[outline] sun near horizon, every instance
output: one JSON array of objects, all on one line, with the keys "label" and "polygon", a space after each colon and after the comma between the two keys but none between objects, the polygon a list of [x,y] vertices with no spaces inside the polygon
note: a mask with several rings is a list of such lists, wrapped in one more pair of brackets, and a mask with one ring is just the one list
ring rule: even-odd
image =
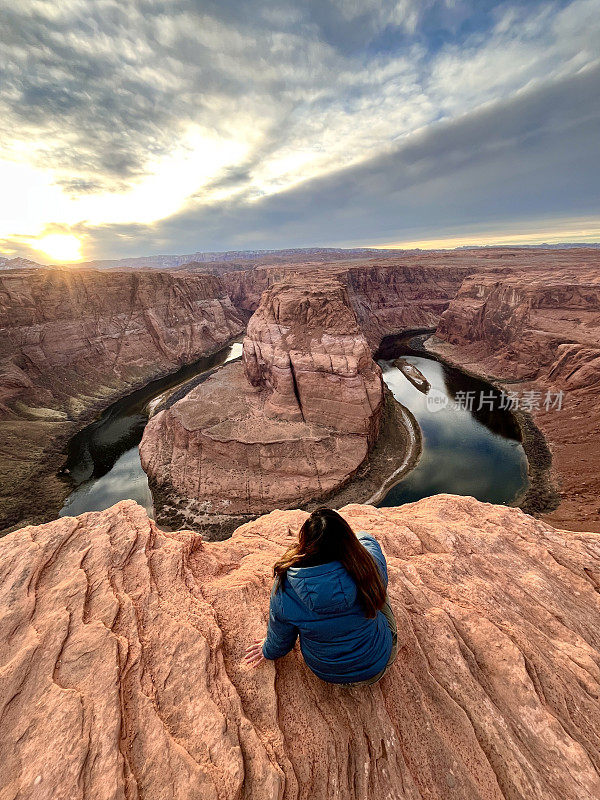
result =
[{"label": "sun near horizon", "polygon": [[73,263],[81,260],[81,242],[75,235],[71,234],[53,233],[55,234],[49,234],[37,240],[33,247],[38,251],[49,257],[53,261],[59,263]]}]

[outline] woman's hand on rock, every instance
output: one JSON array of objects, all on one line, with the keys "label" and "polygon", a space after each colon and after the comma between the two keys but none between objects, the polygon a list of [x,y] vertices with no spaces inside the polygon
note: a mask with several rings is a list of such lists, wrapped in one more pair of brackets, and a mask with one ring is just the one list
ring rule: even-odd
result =
[{"label": "woman's hand on rock", "polygon": [[262,649],[265,639],[256,639],[252,645],[247,648],[244,658],[246,665],[253,667],[257,667],[266,661],[265,657],[263,656]]}]

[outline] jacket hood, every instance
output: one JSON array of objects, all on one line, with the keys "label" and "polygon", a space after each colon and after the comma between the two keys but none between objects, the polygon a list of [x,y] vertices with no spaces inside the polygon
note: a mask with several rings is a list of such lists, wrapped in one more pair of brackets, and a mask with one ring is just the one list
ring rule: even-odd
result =
[{"label": "jacket hood", "polygon": [[338,560],[312,567],[289,568],[287,572],[287,581],[302,603],[312,611],[319,614],[338,613],[348,609],[355,603],[357,595],[356,585],[344,566]]}]

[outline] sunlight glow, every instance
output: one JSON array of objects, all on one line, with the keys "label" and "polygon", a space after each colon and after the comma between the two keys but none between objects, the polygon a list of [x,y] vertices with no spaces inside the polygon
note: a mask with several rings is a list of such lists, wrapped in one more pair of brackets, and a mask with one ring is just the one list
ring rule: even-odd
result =
[{"label": "sunlight glow", "polygon": [[73,176],[50,169],[45,169],[26,163],[24,154],[14,154],[19,157],[14,161],[0,160],[0,185],[12,187],[10,192],[0,193],[0,237],[22,236],[39,237],[49,225],[72,226],[80,224],[95,226],[110,224],[152,224],[180,210],[192,197],[203,199],[211,194],[210,183],[222,170],[244,159],[250,144],[242,138],[223,138],[192,124],[172,152],[149,160],[145,167],[146,175],[124,190],[71,194],[62,188],[61,181]]},{"label": "sunlight glow", "polygon": [[61,263],[75,262],[81,259],[81,242],[76,236],[69,234],[49,234],[35,241],[32,245],[35,249],[50,257],[54,262]]}]

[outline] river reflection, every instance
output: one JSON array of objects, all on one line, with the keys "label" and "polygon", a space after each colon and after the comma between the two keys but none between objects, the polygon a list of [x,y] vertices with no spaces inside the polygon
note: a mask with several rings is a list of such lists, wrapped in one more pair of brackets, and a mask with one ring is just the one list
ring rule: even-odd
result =
[{"label": "river reflection", "polygon": [[146,474],[141,467],[138,446],[151,411],[161,399],[185,387],[187,391],[200,379],[217,367],[241,356],[242,343],[234,343],[213,354],[184,367],[176,373],[153,382],[113,404],[96,420],[73,437],[69,443],[65,467],[60,473],[73,487],[60,512],[59,516],[73,516],[89,511],[101,511],[124,499],[133,499],[145,508],[149,515],[153,517],[153,505]]},{"label": "river reflection", "polygon": [[[411,411],[419,423],[423,438],[423,451],[418,465],[407,477],[389,491],[379,505],[395,506],[441,492],[475,496],[481,500],[497,503],[510,503],[527,485],[527,459],[520,443],[519,430],[511,413],[496,409],[469,410],[453,408],[457,393],[491,391],[489,384],[470,377],[410,348],[406,339],[399,338],[386,342],[385,359],[379,360],[385,381],[398,401]],[[151,383],[110,406],[99,418],[73,437],[69,445],[65,471],[61,473],[72,487],[59,516],[73,515],[105,509],[122,499],[134,499],[153,516],[152,498],[145,472],[141,469],[138,447],[151,410],[168,398],[169,404],[206,377],[215,367],[241,356],[241,343],[236,343],[165,378]],[[432,385],[428,394],[424,394],[411,383],[393,363],[399,354],[417,367]],[[437,393],[449,404],[435,411],[431,411],[431,393]]]},{"label": "river reflection", "polygon": [[[415,469],[389,491],[379,506],[395,506],[439,493],[449,493],[473,496],[482,501],[504,504],[512,502],[527,486],[527,460],[520,440],[519,429],[512,414],[498,408],[499,393],[485,382],[472,378],[429,357],[413,351],[399,340],[396,355],[401,355],[423,373],[431,385],[429,393],[424,395],[393,365],[393,358],[379,360],[385,381],[397,400],[410,410],[420,424],[423,440],[422,455]],[[473,392],[476,399],[472,411],[455,400],[466,392]],[[480,392],[495,396],[493,411],[486,405],[478,412]],[[437,404],[432,403],[432,397],[440,398]]]}]

